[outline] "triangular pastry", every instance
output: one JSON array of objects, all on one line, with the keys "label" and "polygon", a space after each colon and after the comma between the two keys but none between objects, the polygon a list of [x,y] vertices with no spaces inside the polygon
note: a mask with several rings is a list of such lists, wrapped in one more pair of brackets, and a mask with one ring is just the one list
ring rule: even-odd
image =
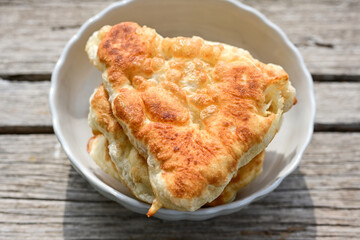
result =
[{"label": "triangular pastry", "polygon": [[135,23],[127,22],[112,26],[105,26],[91,36],[87,44],[86,49],[91,62],[102,71],[103,83],[109,95],[113,114],[136,149],[147,161],[150,182],[155,198],[147,215],[153,215],[161,206],[184,211],[193,211],[218,197],[239,169],[264,150],[279,129],[283,113],[289,110],[296,101],[295,90],[291,85],[287,74],[280,66],[262,63],[254,58],[245,50],[224,44],[206,41],[198,37],[188,38],[183,37],[171,38],[164,38],[148,27],[141,27]]},{"label": "triangular pastry", "polygon": [[[116,179],[122,181],[137,198],[143,201],[151,204],[154,198],[150,183],[146,161],[142,156],[140,156],[135,148],[130,142],[111,112],[111,106],[108,100],[108,95],[102,84],[100,87],[95,90],[90,99],[90,109],[88,117],[89,124],[93,131],[94,136],[89,139],[88,147],[88,151],[91,157],[102,170]],[[236,194],[239,190],[247,185],[256,177],[261,173],[264,156],[264,150],[247,164],[239,169],[237,173],[225,188],[223,192],[211,203],[205,204],[208,206],[215,206],[230,202],[234,199]]]}]

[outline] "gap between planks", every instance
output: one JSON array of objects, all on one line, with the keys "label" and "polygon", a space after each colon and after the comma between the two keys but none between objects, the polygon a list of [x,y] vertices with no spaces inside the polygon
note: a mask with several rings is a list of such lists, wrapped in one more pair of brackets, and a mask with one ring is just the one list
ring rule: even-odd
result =
[{"label": "gap between planks", "polygon": [[[312,77],[314,82],[360,82],[360,75],[349,75],[343,74],[339,75],[329,74],[311,74]],[[43,73],[23,74],[1,74],[0,72],[0,78],[5,79],[11,81],[50,81],[51,77],[51,74],[47,73]]]},{"label": "gap between planks", "polygon": [[0,126],[0,135],[9,134],[54,134],[54,131],[52,126],[42,126],[37,125],[33,126]]},{"label": "gap between planks", "polygon": [[[19,134],[23,135],[34,134],[54,134],[54,131],[52,126],[0,126],[0,135],[19,135]],[[348,123],[325,124],[320,124],[316,123],[314,127],[314,132],[336,132],[343,133],[360,132],[360,123],[352,123],[348,124]]]}]

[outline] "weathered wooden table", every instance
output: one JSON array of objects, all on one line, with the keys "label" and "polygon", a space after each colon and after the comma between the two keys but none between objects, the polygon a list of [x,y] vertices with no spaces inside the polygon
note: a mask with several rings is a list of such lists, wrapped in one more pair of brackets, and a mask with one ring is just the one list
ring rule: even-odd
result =
[{"label": "weathered wooden table", "polygon": [[103,197],[92,189],[71,166],[53,132],[48,104],[49,81],[53,67],[67,41],[78,29],[82,23],[108,5],[111,1],[86,0],[82,1],[52,1],[0,0],[0,200],[0,239],[295,239],[339,239],[360,238],[360,2],[335,0],[243,1],[260,10],[283,29],[300,50],[314,78],[317,106],[315,133],[298,169],[283,182],[278,189],[262,200],[237,213],[202,222],[168,222],[136,214]]}]

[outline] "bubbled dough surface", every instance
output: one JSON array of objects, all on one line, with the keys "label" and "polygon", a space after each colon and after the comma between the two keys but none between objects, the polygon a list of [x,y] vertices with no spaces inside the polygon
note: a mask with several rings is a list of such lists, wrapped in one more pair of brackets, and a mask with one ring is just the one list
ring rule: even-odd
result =
[{"label": "bubbled dough surface", "polygon": [[[127,137],[111,112],[111,106],[108,100],[108,95],[102,84],[100,87],[96,89],[90,99],[90,107],[89,122],[95,135],[89,141],[89,154],[96,163],[102,170],[116,179],[122,181],[136,197],[145,202],[151,203],[154,197],[150,185],[150,181],[148,175],[148,168],[144,159],[139,155],[137,151],[129,141]],[[257,176],[261,173],[264,156],[264,150],[246,165],[239,168],[237,173],[225,188],[221,194],[213,201],[206,205],[211,206],[217,206],[231,201],[239,190],[247,185]],[[117,141],[116,144],[110,145],[105,135],[113,142]],[[120,170],[125,168],[130,173],[126,173]],[[110,149],[114,152],[111,157],[109,153]],[[123,165],[129,165],[126,167]]]},{"label": "bubbled dough surface", "polygon": [[113,113],[132,143],[143,156],[147,158],[150,180],[155,196],[162,205],[174,209],[192,211],[213,200],[219,195],[240,167],[246,164],[267,146],[280,126],[282,113],[290,108],[295,100],[295,91],[291,86],[286,73],[281,67],[270,64],[264,64],[252,58],[247,51],[223,44],[208,42],[198,37],[188,38],[163,38],[150,28],[141,27],[134,23],[121,23],[113,27],[105,26],[90,38],[86,47],[90,59],[103,73],[104,84],[110,95]]}]

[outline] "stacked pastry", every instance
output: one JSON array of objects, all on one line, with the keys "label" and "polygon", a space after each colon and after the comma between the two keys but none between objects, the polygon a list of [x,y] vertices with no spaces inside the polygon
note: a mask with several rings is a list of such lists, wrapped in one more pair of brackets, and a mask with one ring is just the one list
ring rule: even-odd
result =
[{"label": "stacked pastry", "polygon": [[147,215],[152,216],[161,207],[185,211],[194,211],[205,205],[214,206],[232,201],[238,190],[248,184],[261,172],[265,149],[279,129],[283,113],[289,110],[296,101],[295,90],[291,85],[287,74],[279,65],[265,64],[255,59],[245,50],[224,44],[206,41],[198,37],[164,38],[148,27],[141,27],[135,23],[126,22],[113,26],[104,26],[90,37],[85,48],[90,60],[102,73],[102,83],[90,98],[89,124],[95,135],[89,140],[88,151],[95,162],[106,172],[125,184],[137,199],[152,204]]}]

